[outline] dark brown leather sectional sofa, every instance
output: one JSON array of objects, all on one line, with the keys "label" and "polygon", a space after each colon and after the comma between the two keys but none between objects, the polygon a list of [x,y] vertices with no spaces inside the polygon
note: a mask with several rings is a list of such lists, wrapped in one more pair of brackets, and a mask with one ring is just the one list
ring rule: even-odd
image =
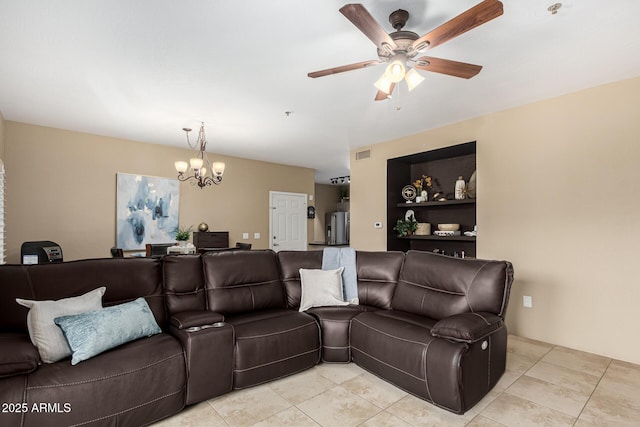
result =
[{"label": "dark brown leather sectional sofa", "polygon": [[[316,307],[302,313],[298,311],[301,295],[299,268],[321,268],[322,252],[231,251],[201,255],[181,255],[152,258],[95,259],[36,266],[0,265],[0,404],[0,425],[7,426],[132,426],[145,425],[179,412],[183,407],[240,388],[249,387],[303,371],[320,362],[352,362],[407,391],[445,409],[462,414],[474,405],[494,386],[504,372],[507,335],[504,318],[514,271],[510,263],[502,261],[465,260],[422,252],[357,252],[359,306]],[[69,359],[43,365],[27,333],[26,320],[27,310],[15,303],[15,298],[52,300],[79,295],[101,286],[108,288],[102,300],[105,307],[145,297],[163,333],[131,342],[72,366]]]}]

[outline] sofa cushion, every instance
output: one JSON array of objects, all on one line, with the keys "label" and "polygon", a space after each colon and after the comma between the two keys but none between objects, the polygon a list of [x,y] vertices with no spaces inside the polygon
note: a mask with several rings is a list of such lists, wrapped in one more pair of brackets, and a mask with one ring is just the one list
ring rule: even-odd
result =
[{"label": "sofa cushion", "polygon": [[394,310],[401,310],[438,320],[457,314],[469,312],[488,312],[502,317],[505,311],[511,284],[513,280],[513,269],[510,263],[505,261],[490,261],[475,259],[463,259],[434,254],[429,252],[409,251],[406,255],[391,305]]},{"label": "sofa cushion", "polygon": [[357,251],[356,256],[359,304],[378,307],[383,309],[387,309],[391,308],[391,302],[404,260],[404,252],[369,252]]},{"label": "sofa cushion", "polygon": [[48,300],[42,301],[16,299],[16,303],[29,308],[27,322],[29,334],[32,342],[37,348],[43,363],[53,363],[71,355],[71,351],[62,332],[54,322],[54,318],[61,316],[77,314],[102,308],[102,298],[106,290],[105,286],[101,287],[79,296],[60,299],[53,301]]},{"label": "sofa cushion", "polygon": [[[184,386],[186,382],[186,372],[183,350],[178,340],[167,334],[160,334],[137,340],[101,354],[73,367],[68,360],[42,366],[28,376],[24,400],[30,407],[35,403],[60,404],[61,413],[39,412],[30,411],[24,415],[24,426],[75,425],[112,425],[124,426],[145,425],[178,412],[184,405]],[[69,412],[64,412],[64,403],[69,403]]]},{"label": "sofa cushion", "polygon": [[29,373],[37,369],[40,359],[37,348],[32,344],[29,338],[26,334],[9,333],[2,333],[0,336],[0,378],[8,377],[13,375]]},{"label": "sofa cushion", "polygon": [[234,389],[243,388],[259,384],[295,373],[312,367],[319,362],[320,354],[320,333],[318,325],[312,316],[287,309],[272,309],[226,317],[225,322],[233,326],[236,339],[235,350],[234,381]]},{"label": "sofa cushion", "polygon": [[233,251],[211,252],[202,257],[208,306],[209,310],[221,313],[225,315],[274,308],[285,308],[284,290],[280,279],[275,252],[269,250],[259,251]]},{"label": "sofa cushion", "polygon": [[[404,252],[370,252],[356,251],[357,284],[359,304],[363,305],[389,309],[404,259]],[[299,268],[312,269],[318,269],[322,267],[323,251],[282,251],[277,253],[281,277],[286,290],[287,306],[291,308],[299,308],[301,293],[301,286],[299,272]]]},{"label": "sofa cushion", "polygon": [[[0,301],[0,307],[3,307],[6,296],[4,279],[6,271],[10,272],[13,279],[18,283],[27,282],[29,293],[21,292],[15,297],[39,300],[54,300],[82,294],[94,289],[100,284],[108,288],[102,300],[104,307],[131,301],[139,297],[144,297],[152,310],[158,324],[162,327],[166,327],[166,309],[162,286],[161,258],[147,257],[88,259],[64,262],[21,266],[17,269],[9,268],[14,266],[3,266],[0,270],[0,283],[2,283],[3,297]],[[11,301],[20,311],[9,310],[10,315],[19,315],[20,319],[7,319],[8,325],[26,324],[26,310]],[[7,287],[8,293],[13,295],[13,285]],[[0,324],[4,327],[4,312],[0,316],[3,320]]]},{"label": "sofa cushion", "polygon": [[374,372],[379,373],[386,378],[394,378],[394,383],[405,390],[420,396],[428,395],[426,380],[426,360],[425,355],[429,346],[438,339],[430,335],[430,328],[433,324],[431,320],[409,313],[405,313],[392,311],[362,312],[351,321],[351,348],[353,361],[359,365]]},{"label": "sofa cushion", "polygon": [[[483,350],[480,343],[470,345],[433,337],[429,332],[434,321],[414,314],[383,310],[374,312],[367,312],[360,314],[353,319],[351,329],[352,360],[362,367],[381,376],[401,388],[413,394],[456,413],[461,413],[474,404],[495,384],[489,370],[490,360],[490,350]],[[503,370],[495,369],[498,379]]]},{"label": "sofa cushion", "polygon": [[340,267],[341,268],[329,270],[307,269],[300,269],[300,273],[302,292],[299,311],[304,311],[312,307],[332,306],[341,305],[348,305],[349,303],[344,301],[342,275],[344,268]]},{"label": "sofa cushion", "polygon": [[166,295],[166,302],[169,316],[186,311],[202,311],[206,309],[206,303],[204,283],[202,261],[201,257],[196,255],[170,255],[162,258],[164,291]]},{"label": "sofa cushion", "polygon": [[94,311],[78,314],[58,317],[53,320],[61,328],[72,352],[72,365],[75,365],[98,354],[126,343],[143,337],[157,334],[161,332],[147,303],[142,297],[130,302]]},{"label": "sofa cushion", "polygon": [[301,285],[299,272],[300,268],[309,269],[320,269],[322,265],[323,251],[280,251],[277,254],[281,279],[285,288],[287,307],[295,309],[299,308],[301,297]]},{"label": "sofa cushion", "polygon": [[[27,310],[22,306],[16,303],[16,298],[29,299],[38,299],[35,295],[27,272],[30,266],[22,265],[12,265],[6,264],[1,266],[0,271],[0,311],[0,325],[2,325],[2,330],[8,332],[27,333]],[[76,294],[79,295],[96,287],[95,282],[91,288]],[[53,299],[59,299],[72,294],[67,294],[62,296],[58,296]]]}]

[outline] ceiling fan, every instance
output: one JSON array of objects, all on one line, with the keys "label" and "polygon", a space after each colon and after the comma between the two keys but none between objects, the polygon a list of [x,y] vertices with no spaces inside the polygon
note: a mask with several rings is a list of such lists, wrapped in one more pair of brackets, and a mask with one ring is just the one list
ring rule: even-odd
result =
[{"label": "ceiling fan", "polygon": [[503,4],[497,0],[485,0],[421,37],[414,32],[402,30],[409,18],[409,13],[401,9],[392,12],[388,20],[396,31],[388,34],[383,28],[370,14],[362,4],[347,4],[338,10],[372,41],[376,44],[379,60],[370,60],[309,73],[308,77],[315,78],[355,70],[384,63],[388,64],[383,75],[375,84],[378,89],[375,99],[377,101],[389,98],[397,83],[404,78],[410,91],[423,81],[424,77],[414,70],[419,69],[468,79],[478,74],[483,66],[427,56],[418,57],[419,54],[446,42],[503,14]]}]

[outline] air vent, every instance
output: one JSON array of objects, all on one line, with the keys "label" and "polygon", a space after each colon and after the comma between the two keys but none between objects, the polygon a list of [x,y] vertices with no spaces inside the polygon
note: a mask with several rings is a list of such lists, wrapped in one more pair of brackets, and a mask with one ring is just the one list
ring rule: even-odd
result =
[{"label": "air vent", "polygon": [[371,150],[369,149],[361,151],[357,152],[356,153],[355,157],[357,161],[358,160],[366,159],[371,157]]}]

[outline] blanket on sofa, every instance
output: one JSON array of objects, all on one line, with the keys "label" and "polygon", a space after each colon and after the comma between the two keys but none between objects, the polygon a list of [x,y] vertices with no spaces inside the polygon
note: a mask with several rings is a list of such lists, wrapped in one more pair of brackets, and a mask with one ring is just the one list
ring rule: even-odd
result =
[{"label": "blanket on sofa", "polygon": [[323,248],[322,269],[324,270],[337,269],[344,266],[342,275],[343,291],[343,296],[345,301],[351,304],[359,304],[357,282],[356,257],[356,253],[354,248],[347,247],[343,248]]}]

